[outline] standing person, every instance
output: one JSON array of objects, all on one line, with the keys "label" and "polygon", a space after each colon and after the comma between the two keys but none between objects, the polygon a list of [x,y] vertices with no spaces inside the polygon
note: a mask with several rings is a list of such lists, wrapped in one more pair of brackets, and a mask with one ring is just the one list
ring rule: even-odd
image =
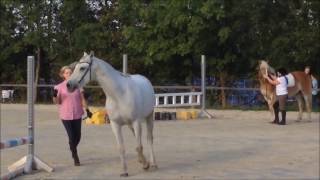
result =
[{"label": "standing person", "polygon": [[59,110],[59,116],[66,130],[69,140],[69,145],[74,161],[74,166],[80,166],[80,162],[77,151],[77,147],[80,141],[81,137],[81,128],[82,116],[84,112],[83,109],[85,108],[87,112],[87,117],[91,117],[92,113],[89,110],[83,94],[83,89],[77,89],[73,92],[68,92],[66,84],[72,73],[72,69],[68,66],[65,66],[60,69],[59,75],[64,81],[54,87],[53,99],[54,103],[58,104]]},{"label": "standing person", "polygon": [[[270,78],[268,75],[264,75],[264,79],[265,77],[267,79],[269,83],[276,86],[276,92],[277,100],[274,105],[275,120],[271,123],[273,123],[281,125],[286,125],[286,103],[288,95],[287,84],[288,84],[287,80],[288,79],[284,76],[288,74],[287,73],[286,69],[282,68],[281,68],[277,70],[277,76],[271,75],[270,74]],[[280,109],[282,116],[281,122],[279,122],[279,109]]]},{"label": "standing person", "polygon": [[312,103],[313,107],[316,107],[317,103],[317,99],[316,96],[318,92],[318,84],[317,80],[314,76],[311,70],[311,67],[310,66],[306,66],[304,72],[308,75],[310,75],[312,82]]}]

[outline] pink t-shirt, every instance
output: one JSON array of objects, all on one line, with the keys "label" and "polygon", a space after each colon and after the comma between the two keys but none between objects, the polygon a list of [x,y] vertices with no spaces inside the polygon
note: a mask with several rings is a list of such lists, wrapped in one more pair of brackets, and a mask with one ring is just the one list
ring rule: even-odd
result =
[{"label": "pink t-shirt", "polygon": [[72,93],[68,92],[66,85],[67,81],[63,81],[63,82],[55,86],[54,89],[58,90],[57,98],[59,99],[60,103],[58,106],[59,108],[59,117],[63,120],[73,120],[80,119],[84,113],[81,100],[81,93],[80,89],[77,89],[73,92]]}]

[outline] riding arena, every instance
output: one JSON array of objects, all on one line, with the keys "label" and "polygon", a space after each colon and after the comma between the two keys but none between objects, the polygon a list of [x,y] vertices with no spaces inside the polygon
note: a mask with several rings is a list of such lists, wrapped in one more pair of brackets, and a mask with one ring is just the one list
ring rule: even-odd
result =
[{"label": "riding arena", "polygon": [[[33,84],[34,74],[34,56],[28,56],[28,83],[23,85],[2,84],[1,124],[1,179],[11,179],[16,177],[20,179],[118,179],[120,174],[121,178],[136,179],[319,179],[319,120],[320,114],[318,109],[312,110],[311,104],[307,98],[308,94],[302,94],[301,102],[305,96],[307,108],[297,107],[295,99],[292,103],[292,108],[287,114],[287,126],[280,126],[269,123],[273,115],[273,110],[269,110],[270,104],[274,97],[274,89],[260,84],[260,89],[254,87],[244,88],[216,87],[208,85],[206,77],[206,56],[202,55],[199,59],[200,85],[192,87],[154,87],[147,78],[141,75],[133,75],[128,73],[128,55],[123,55],[123,70],[117,70],[105,60],[100,59],[92,53],[85,53],[75,65],[73,73],[67,85],[71,92],[76,87],[98,91],[107,97],[107,103],[89,106],[93,109],[105,109],[111,122],[106,122],[99,124],[90,124],[84,116],[82,128],[82,140],[79,146],[79,153],[81,160],[81,166],[71,166],[66,137],[63,127],[59,121],[57,105],[51,103],[35,103],[35,89],[45,88],[51,89],[52,85],[37,85]],[[248,106],[227,109],[207,107],[209,97],[213,91],[218,91],[222,89],[233,91],[247,91],[261,93],[260,99],[263,104],[257,110]],[[5,95],[10,86],[11,89],[26,89],[27,95],[26,102],[16,102]],[[261,67],[257,71],[257,76],[267,71],[264,66],[256,65]],[[95,87],[85,85],[91,81],[97,81],[99,85]],[[246,103],[250,104],[258,99],[257,95],[251,100]],[[310,91],[303,89],[293,91],[305,93]],[[302,113],[303,109],[307,109],[307,113]]]}]

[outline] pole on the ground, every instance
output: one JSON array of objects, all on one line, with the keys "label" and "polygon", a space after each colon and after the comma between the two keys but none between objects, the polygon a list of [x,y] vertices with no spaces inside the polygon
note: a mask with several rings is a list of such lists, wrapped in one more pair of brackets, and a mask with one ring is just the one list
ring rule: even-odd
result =
[{"label": "pole on the ground", "polygon": [[201,110],[199,114],[199,117],[202,118],[206,117],[209,118],[213,118],[213,117],[210,113],[206,111],[206,68],[205,70],[206,66],[206,62],[205,55],[201,55],[201,89],[202,95]]},{"label": "pole on the ground", "polygon": [[127,54],[123,54],[123,74],[126,75],[127,73],[127,63],[128,57],[127,59]]}]

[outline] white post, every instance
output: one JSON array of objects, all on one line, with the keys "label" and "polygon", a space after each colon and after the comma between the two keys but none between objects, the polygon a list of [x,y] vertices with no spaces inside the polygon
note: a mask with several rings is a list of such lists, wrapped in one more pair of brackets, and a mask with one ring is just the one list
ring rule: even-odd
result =
[{"label": "white post", "polygon": [[199,117],[203,118],[204,117],[212,118],[213,116],[209,113],[207,112],[205,107],[206,105],[206,100],[205,102],[206,98],[206,62],[205,55],[201,55],[201,87],[202,97],[202,101],[201,112],[199,113]]},{"label": "white post", "polygon": [[123,54],[123,74],[126,75],[127,73],[127,63],[128,57],[127,59],[127,54]]},{"label": "white post", "polygon": [[28,144],[28,154],[8,167],[9,173],[8,173],[0,178],[3,179],[10,179],[24,173],[28,173],[26,174],[32,173],[32,170],[37,169],[43,169],[47,171],[47,172],[51,172],[55,170],[54,169],[42,161],[37,157],[35,156],[34,149],[34,95],[35,89],[34,82],[34,56],[28,56],[27,61],[27,85],[28,117],[28,139],[29,137],[30,141]]},{"label": "white post", "polygon": [[168,96],[165,95],[164,98],[164,105],[167,105],[168,103]]},{"label": "white post", "polygon": [[31,173],[32,169],[33,169],[34,155],[34,99],[34,73],[34,56],[28,56],[27,59],[27,92],[28,112],[28,134],[32,139],[28,146],[28,156],[25,168],[26,173]]},{"label": "white post", "polygon": [[200,98],[201,100],[201,96],[199,95],[197,95],[197,104],[200,104],[201,103]]}]

